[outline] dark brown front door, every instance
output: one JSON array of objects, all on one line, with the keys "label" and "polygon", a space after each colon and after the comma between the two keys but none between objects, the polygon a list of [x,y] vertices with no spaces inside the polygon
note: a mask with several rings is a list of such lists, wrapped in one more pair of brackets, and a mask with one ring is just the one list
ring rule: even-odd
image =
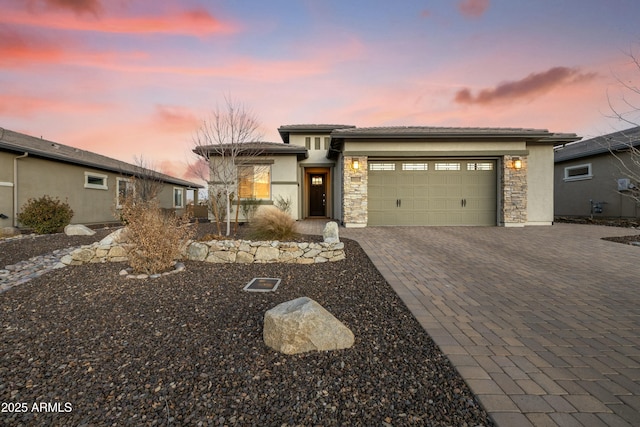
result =
[{"label": "dark brown front door", "polygon": [[326,216],[326,179],[326,175],[322,174],[310,174],[310,216]]}]

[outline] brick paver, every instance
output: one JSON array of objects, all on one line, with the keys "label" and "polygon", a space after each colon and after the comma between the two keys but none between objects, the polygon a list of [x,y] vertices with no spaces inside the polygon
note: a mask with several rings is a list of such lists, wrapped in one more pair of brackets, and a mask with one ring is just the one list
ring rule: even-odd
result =
[{"label": "brick paver", "polygon": [[[526,425],[545,426],[640,425],[640,248],[601,240],[605,236],[637,234],[633,230],[587,225],[557,224],[552,226],[513,228],[491,227],[369,227],[362,229],[340,229],[341,237],[357,240],[386,279],[421,324],[452,362],[499,426]],[[302,231],[320,235],[324,222],[302,221]]]}]

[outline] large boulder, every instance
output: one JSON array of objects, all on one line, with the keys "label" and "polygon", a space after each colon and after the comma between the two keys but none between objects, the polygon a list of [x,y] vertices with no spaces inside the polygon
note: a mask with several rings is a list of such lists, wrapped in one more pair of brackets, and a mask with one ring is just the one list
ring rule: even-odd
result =
[{"label": "large boulder", "polygon": [[91,236],[97,233],[95,231],[81,224],[70,224],[64,227],[64,233],[68,236]]},{"label": "large boulder", "polygon": [[329,243],[339,243],[339,230],[338,225],[335,221],[331,221],[327,222],[323,230],[323,236],[324,242]]},{"label": "large boulder", "polygon": [[354,334],[343,324],[317,302],[307,297],[301,297],[294,300],[282,303],[266,312],[264,317],[263,338],[266,345],[280,352],[287,354],[294,354],[312,351],[323,351],[350,348],[354,343]]}]

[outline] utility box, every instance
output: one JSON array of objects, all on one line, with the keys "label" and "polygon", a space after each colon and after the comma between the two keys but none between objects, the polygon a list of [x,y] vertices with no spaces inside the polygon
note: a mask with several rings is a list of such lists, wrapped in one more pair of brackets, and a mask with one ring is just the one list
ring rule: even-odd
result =
[{"label": "utility box", "polygon": [[629,178],[621,178],[617,180],[618,187],[618,191],[626,191],[632,188],[631,182]]}]

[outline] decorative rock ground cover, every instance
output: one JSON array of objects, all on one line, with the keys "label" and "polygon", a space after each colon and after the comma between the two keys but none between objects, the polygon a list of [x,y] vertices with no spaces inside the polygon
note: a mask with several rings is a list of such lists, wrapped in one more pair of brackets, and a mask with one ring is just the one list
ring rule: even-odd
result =
[{"label": "decorative rock ground cover", "polygon": [[[54,270],[0,294],[0,402],[27,403],[27,413],[0,413],[1,425],[290,425],[394,425],[438,425],[469,426],[493,425],[467,386],[354,241],[344,240],[345,260],[305,265],[290,263],[215,264],[187,260],[185,272],[153,279],[129,281],[117,273],[124,267],[119,263],[87,264]],[[339,319],[356,335],[353,347],[344,350],[285,355],[267,347],[261,338],[264,312],[281,303],[303,296],[313,298]],[[246,293],[242,289],[253,277],[277,277],[283,280],[274,293]],[[33,412],[33,404],[47,404],[58,411]],[[33,245],[48,239],[29,241],[28,254],[37,252]]]}]

